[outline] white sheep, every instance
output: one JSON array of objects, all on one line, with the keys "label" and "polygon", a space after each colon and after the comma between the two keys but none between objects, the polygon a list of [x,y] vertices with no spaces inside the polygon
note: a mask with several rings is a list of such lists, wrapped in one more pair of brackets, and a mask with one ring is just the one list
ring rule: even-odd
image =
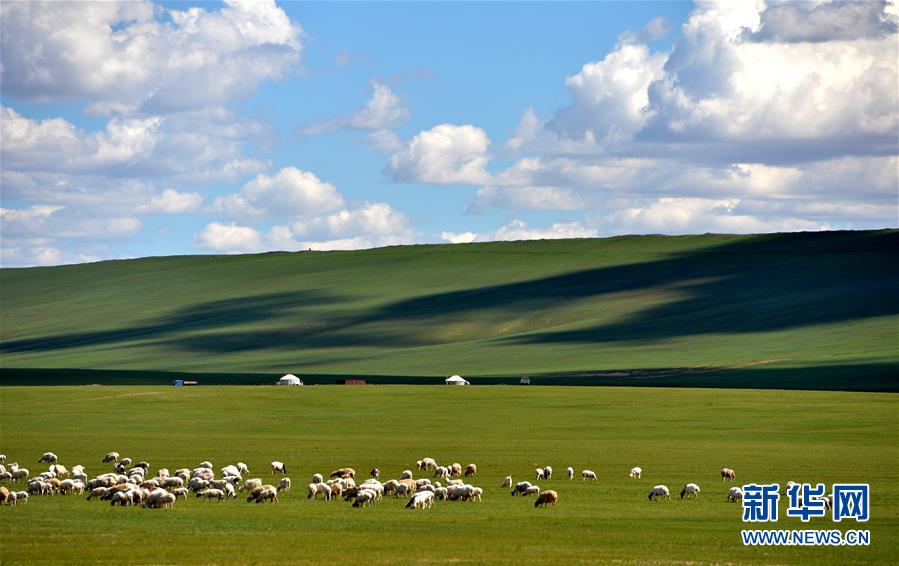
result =
[{"label": "white sheep", "polygon": [[470,497],[469,501],[476,501],[480,502],[482,499],[483,489],[480,487],[473,487]]},{"label": "white sheep", "polygon": [[242,462],[238,462],[237,467],[241,475],[249,475],[250,473],[248,468],[246,464]]},{"label": "white sheep", "polygon": [[649,501],[665,497],[670,502],[670,492],[667,486],[663,485],[657,485],[652,488],[650,492],[648,497]]},{"label": "white sheep", "polygon": [[413,474],[411,470],[404,470],[401,474],[400,479],[411,479],[413,478]]},{"label": "white sheep", "polygon": [[544,479],[544,469],[542,468],[536,468],[535,473],[535,475],[536,479]]},{"label": "white sheep", "polygon": [[362,489],[355,495],[355,500],[351,506],[356,507],[371,506],[376,499],[377,495],[373,490],[366,489]]},{"label": "white sheep", "polygon": [[630,470],[629,477],[629,478],[633,479],[637,479],[641,478],[642,470],[642,468],[638,467],[634,467]]},{"label": "white sheep", "polygon": [[318,494],[322,495],[323,499],[327,500],[331,500],[332,491],[331,486],[325,483],[320,483],[316,484],[309,484],[307,491],[307,499],[314,499]]},{"label": "white sheep", "polygon": [[322,483],[323,481],[323,475],[319,473],[317,473],[313,475],[311,483],[315,484]]},{"label": "white sheep", "polygon": [[17,503],[27,503],[29,499],[29,493],[26,491],[19,491],[15,493]]},{"label": "white sheep", "polygon": [[687,483],[683,489],[680,495],[682,500],[683,499],[688,496],[692,496],[693,499],[699,498],[700,494],[700,489],[698,485],[694,483]]},{"label": "white sheep", "polygon": [[0,463],[6,462],[7,458],[6,455],[0,454]]},{"label": "white sheep", "polygon": [[180,488],[184,486],[184,481],[181,477],[176,476],[172,477],[164,478],[161,488],[162,487],[167,489],[172,488]]},{"label": "white sheep", "polygon": [[435,469],[434,477],[438,477],[446,479],[450,478],[450,469],[446,467],[442,466],[437,466]]},{"label": "white sheep", "polygon": [[119,453],[114,451],[106,454],[107,455],[103,458],[102,463],[117,462],[119,458]]},{"label": "white sheep", "polygon": [[407,508],[418,509],[432,508],[434,500],[434,493],[429,491],[424,491],[415,494],[407,503],[405,507]]},{"label": "white sheep", "polygon": [[277,491],[289,491],[291,488],[291,479],[288,477],[282,477],[278,486],[277,487]]},{"label": "white sheep", "polygon": [[220,501],[223,501],[225,494],[223,490],[217,489],[206,489],[196,494],[197,497],[201,497],[205,500],[216,498]]},{"label": "white sheep", "polygon": [[177,497],[182,497],[186,500],[189,493],[189,489],[183,487],[182,488],[178,488],[174,489],[171,493]]},{"label": "white sheep", "polygon": [[28,469],[24,468],[16,468],[10,472],[11,474],[11,478],[14,483],[17,483],[19,479],[23,479],[27,481],[30,474]]},{"label": "white sheep", "polygon": [[518,482],[515,486],[511,492],[511,495],[515,496],[516,495],[520,495],[526,492],[531,486],[530,482],[524,481],[522,482]]},{"label": "white sheep", "polygon": [[570,466],[566,469],[566,473],[569,480],[573,480],[575,473],[574,468]]},{"label": "white sheep", "polygon": [[522,495],[524,496],[537,495],[541,492],[541,489],[536,485],[530,485],[532,486],[528,487]]},{"label": "white sheep", "polygon": [[84,474],[86,473],[84,467],[84,466],[79,464],[72,467],[71,473],[74,475],[79,475]]},{"label": "white sheep", "polygon": [[278,461],[272,461],[270,465],[271,467],[271,473],[274,474],[279,471],[282,475],[287,473],[286,469],[286,465],[282,462]]},{"label": "white sheep", "polygon": [[506,476],[503,480],[500,487],[511,487],[512,483],[512,476]]},{"label": "white sheep", "polygon": [[722,468],[721,475],[722,481],[726,480],[733,481],[735,480],[735,473],[733,469],[727,468]]},{"label": "white sheep", "polygon": [[437,468],[438,467],[436,461],[432,458],[426,457],[421,460],[417,461],[418,468],[421,470]]},{"label": "white sheep", "polygon": [[741,488],[735,486],[730,488],[728,492],[727,499],[730,502],[736,502],[742,500],[743,496],[743,492]]},{"label": "white sheep", "polygon": [[236,490],[232,483],[226,483],[222,489],[224,492],[226,497],[229,497],[233,499],[237,497]]},{"label": "white sheep", "polygon": [[6,501],[7,505],[12,505],[12,506],[16,505],[17,501],[17,492],[10,492],[7,496]]},{"label": "white sheep", "polygon": [[591,470],[583,470],[582,473],[582,481],[589,479],[596,481],[597,477],[595,472]]},{"label": "white sheep", "polygon": [[209,461],[202,461],[197,467],[213,469],[213,464]]},{"label": "white sheep", "polygon": [[544,478],[547,480],[551,480],[552,476],[553,470],[551,466],[545,466],[543,471],[544,473]]}]

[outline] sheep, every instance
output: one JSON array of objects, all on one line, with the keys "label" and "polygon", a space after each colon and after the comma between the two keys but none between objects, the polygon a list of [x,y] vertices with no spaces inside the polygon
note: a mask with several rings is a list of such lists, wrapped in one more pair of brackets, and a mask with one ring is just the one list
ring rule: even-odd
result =
[{"label": "sheep", "polygon": [[168,468],[159,468],[156,473],[156,477],[162,479],[164,479],[170,477],[170,472]]},{"label": "sheep", "polygon": [[289,491],[291,488],[291,479],[288,477],[282,477],[280,482],[276,489],[279,491]]},{"label": "sheep", "polygon": [[653,487],[648,496],[649,502],[663,497],[670,501],[670,492],[667,486],[663,485],[658,485]]},{"label": "sheep", "polygon": [[376,479],[380,478],[380,471],[377,467],[373,467],[370,471],[370,477]]},{"label": "sheep", "polygon": [[447,484],[448,486],[455,485],[462,485],[464,484],[463,480],[459,479],[449,479],[447,480]]},{"label": "sheep", "polygon": [[479,487],[473,487],[470,496],[469,501],[476,501],[480,502],[482,499],[483,489]]},{"label": "sheep", "polygon": [[449,468],[443,466],[439,466],[435,468],[434,477],[449,478],[451,473]]},{"label": "sheep", "polygon": [[347,467],[343,468],[340,468],[330,473],[330,477],[333,478],[337,477],[346,478],[351,478],[355,480],[355,470],[352,468]]},{"label": "sheep", "polygon": [[632,479],[640,479],[640,474],[642,474],[644,469],[638,466],[633,466],[635,467],[631,468],[631,473],[626,476]]},{"label": "sheep", "polygon": [[307,491],[307,499],[314,499],[320,492],[324,500],[330,500],[332,496],[331,486],[325,483],[320,483],[316,484],[309,484]]},{"label": "sheep", "polygon": [[722,480],[723,481],[727,480],[731,481],[735,481],[735,473],[733,469],[727,468],[722,468],[721,472],[720,472]]},{"label": "sheep", "polygon": [[282,462],[278,461],[273,461],[270,463],[271,471],[272,476],[277,472],[279,472],[283,475],[287,473],[286,469],[286,465]]},{"label": "sheep", "polygon": [[454,477],[463,475],[462,474],[462,468],[461,464],[457,463],[453,463],[449,468],[450,472],[450,477]]},{"label": "sheep", "polygon": [[182,488],[178,488],[174,489],[171,493],[177,498],[178,496],[182,497],[186,500],[189,493],[189,489],[183,487]]},{"label": "sheep", "polygon": [[426,457],[421,460],[417,461],[418,469],[423,470],[436,468],[438,467],[436,461],[432,458]]},{"label": "sheep", "polygon": [[591,470],[583,470],[582,473],[582,481],[585,481],[587,479],[591,479],[594,481],[598,480],[595,472]]},{"label": "sheep", "polygon": [[512,490],[511,492],[511,496],[520,495],[527,491],[531,486],[530,482],[524,481],[522,482],[518,482]]},{"label": "sheep", "polygon": [[11,478],[14,483],[18,483],[18,479],[23,479],[27,480],[30,474],[28,469],[22,468],[17,468],[11,472]]},{"label": "sheep", "polygon": [[175,476],[166,478],[162,482],[161,488],[162,487],[167,489],[172,488],[180,488],[184,486],[184,480],[180,477]]},{"label": "sheep", "polygon": [[29,499],[29,493],[26,491],[20,491],[15,493],[17,503],[27,503]]},{"label": "sheep", "polygon": [[411,470],[404,470],[401,474],[400,479],[411,479],[413,478],[413,474]]},{"label": "sheep", "polygon": [[735,486],[730,488],[728,492],[727,499],[730,502],[734,502],[741,501],[743,497],[743,493],[741,488]]},{"label": "sheep", "polygon": [[314,474],[312,478],[311,483],[315,484],[323,482],[323,478],[322,474],[318,473]]},{"label": "sheep", "polygon": [[533,486],[528,487],[522,495],[524,496],[537,495],[541,492],[540,487],[536,485],[531,485]]},{"label": "sheep", "polygon": [[468,465],[467,465],[464,471],[464,476],[466,477],[473,476],[477,474],[477,468],[476,464],[472,463]]},{"label": "sheep", "polygon": [[405,507],[413,509],[421,509],[432,508],[434,500],[434,492],[425,491],[424,492],[416,493],[407,503]]},{"label": "sheep", "polygon": [[38,463],[46,462],[52,464],[57,462],[58,458],[54,453],[50,452],[45,452],[37,462]]},{"label": "sheep", "polygon": [[213,468],[213,464],[209,461],[202,461],[197,467],[206,468],[208,468],[212,469]]},{"label": "sheep", "polygon": [[110,488],[104,487],[96,487],[91,490],[86,499],[89,500],[93,498],[101,498],[108,492]]},{"label": "sheep", "polygon": [[12,506],[16,505],[17,501],[17,492],[10,492],[7,496],[6,501],[7,505],[12,505]]},{"label": "sheep", "polygon": [[150,465],[147,461],[142,461],[135,464],[135,467],[144,468],[145,472],[149,470],[150,466]]},{"label": "sheep", "polygon": [[544,478],[547,480],[551,480],[552,476],[553,470],[551,466],[548,465],[544,467]]},{"label": "sheep", "polygon": [[107,455],[103,458],[102,463],[117,462],[119,458],[119,453],[114,451],[106,454]]},{"label": "sheep", "polygon": [[199,478],[192,478],[188,486],[190,490],[196,493],[205,489],[209,488],[209,481]]},{"label": "sheep", "polygon": [[6,455],[0,454],[0,463],[6,462],[7,458]]},{"label": "sheep", "polygon": [[692,496],[693,500],[700,496],[700,489],[698,485],[694,483],[687,483],[683,489],[680,495],[681,499],[683,499],[687,496]]},{"label": "sheep", "polygon": [[535,479],[544,479],[544,469],[542,468],[536,468],[535,473]]},{"label": "sheep", "polygon": [[395,497],[397,498],[408,495],[412,492],[408,484],[402,483],[397,485],[394,491]]},{"label": "sheep", "polygon": [[378,481],[374,479],[368,479],[360,485],[360,489],[369,489],[374,491],[377,495],[377,499],[379,499],[383,496],[384,492],[384,488],[382,484]]},{"label": "sheep", "polygon": [[245,463],[241,462],[238,462],[236,466],[241,475],[249,475],[249,471],[248,467]]},{"label": "sheep", "polygon": [[0,481],[2,481],[11,480],[12,476],[12,473],[8,471],[3,471],[5,472],[0,472]]},{"label": "sheep", "polygon": [[175,471],[175,476],[180,477],[185,481],[189,481],[191,473],[189,469],[185,468],[183,468]]},{"label": "sheep", "polygon": [[362,507],[367,505],[371,506],[376,498],[376,494],[373,490],[363,489],[358,492],[355,497],[355,500],[352,505],[354,507]]},{"label": "sheep", "polygon": [[554,507],[558,499],[558,495],[556,491],[552,490],[547,490],[540,493],[536,499],[534,507],[537,508],[541,506],[545,507],[548,503],[549,504]]},{"label": "sheep", "polygon": [[128,457],[124,458],[122,458],[118,463],[123,467],[125,468],[130,467],[133,461],[132,458]]},{"label": "sheep", "polygon": [[387,494],[393,493],[399,484],[399,480],[392,479],[387,481],[383,484],[385,492],[385,496]]},{"label": "sheep", "polygon": [[570,466],[566,469],[566,473],[569,480],[573,480],[575,473],[574,468]]},{"label": "sheep", "polygon": [[339,498],[341,495],[343,488],[343,484],[339,482],[330,485],[332,499]]},{"label": "sheep", "polygon": [[240,476],[241,474],[240,470],[236,466],[232,465],[228,465],[222,468],[221,468],[220,472],[222,476]]},{"label": "sheep", "polygon": [[196,494],[196,497],[201,497],[205,500],[216,498],[220,501],[223,501],[225,494],[222,490],[218,489],[206,489]]},{"label": "sheep", "polygon": [[49,485],[38,479],[39,480],[31,480],[28,485],[28,490],[30,493],[43,495],[49,492]]},{"label": "sheep", "polygon": [[448,497],[448,489],[444,487],[436,487],[434,490],[435,497],[436,497],[442,500],[446,500]]},{"label": "sheep", "polygon": [[4,503],[7,499],[10,493],[9,489],[5,487],[0,487],[0,504]]},{"label": "sheep", "polygon": [[425,486],[430,485],[431,485],[431,480],[427,478],[421,478],[423,479],[415,480],[415,485],[416,489],[420,489]]},{"label": "sheep", "polygon": [[86,473],[84,467],[84,466],[79,464],[72,467],[71,474],[74,475],[81,475]]},{"label": "sheep", "polygon": [[500,487],[511,487],[512,483],[512,476],[506,476],[503,480]]}]

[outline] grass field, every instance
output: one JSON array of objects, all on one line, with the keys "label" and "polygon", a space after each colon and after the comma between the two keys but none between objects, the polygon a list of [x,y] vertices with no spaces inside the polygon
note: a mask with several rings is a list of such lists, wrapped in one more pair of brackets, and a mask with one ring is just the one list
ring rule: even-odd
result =
[{"label": "grass field", "polygon": [[[775,387],[801,386],[833,389],[896,390],[899,295],[899,231],[726,236],[632,237],[602,239],[415,246],[344,252],[150,258],[61,267],[0,270],[0,362],[7,373],[18,368],[70,368],[184,372],[410,376],[502,376],[601,373],[622,377],[634,370],[688,374],[700,367],[701,379],[670,382],[675,385],[729,383],[720,372],[733,371],[746,378],[735,383],[751,387],[754,380]],[[719,373],[707,380],[709,368]]]},{"label": "grass field", "polygon": [[[118,508],[79,497],[34,497],[27,505],[0,508],[0,561],[4,563],[352,563],[356,564],[530,562],[569,564],[582,562],[816,564],[895,564],[899,558],[899,398],[895,394],[741,390],[553,387],[318,386],[299,388],[253,387],[0,387],[0,451],[33,471],[43,450],[54,450],[64,464],[84,463],[92,475],[104,470],[99,460],[109,450],[149,461],[155,467],[191,467],[208,458],[218,467],[241,460],[265,478],[267,463],[276,458],[286,462],[295,488],[276,505],[179,501],[173,510]],[[870,528],[873,537],[870,548],[743,548],[739,505],[727,504],[718,471],[724,466],[735,468],[740,481],[869,482],[872,490],[870,523],[840,523],[837,528]],[[361,471],[377,465],[388,479],[428,454],[441,462],[477,463],[480,471],[474,483],[486,488],[483,503],[439,503],[431,510],[412,512],[390,497],[369,509],[354,509],[344,502],[307,501],[301,489],[311,475],[347,465]],[[534,509],[532,500],[513,497],[498,487],[503,476],[529,480],[535,466],[552,464],[558,478],[567,465],[597,470],[597,483],[553,479],[540,485],[561,493],[556,509]],[[668,484],[675,497],[671,503],[648,503],[647,492],[656,483]],[[829,517],[803,524],[782,517],[776,528],[835,528]],[[700,484],[702,500],[683,503],[676,495],[688,480]],[[636,464],[644,469],[643,480],[628,480],[626,472]]]}]

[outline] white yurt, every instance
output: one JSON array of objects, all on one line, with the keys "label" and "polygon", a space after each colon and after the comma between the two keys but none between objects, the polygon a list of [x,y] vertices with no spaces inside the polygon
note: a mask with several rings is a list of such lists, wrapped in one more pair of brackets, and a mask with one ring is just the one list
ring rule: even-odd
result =
[{"label": "white yurt", "polygon": [[449,377],[445,380],[445,384],[450,385],[470,385],[470,383],[459,375],[454,375]]},{"label": "white yurt", "polygon": [[302,380],[296,376],[292,374],[287,374],[278,379],[277,385],[285,385],[302,386],[303,384]]}]

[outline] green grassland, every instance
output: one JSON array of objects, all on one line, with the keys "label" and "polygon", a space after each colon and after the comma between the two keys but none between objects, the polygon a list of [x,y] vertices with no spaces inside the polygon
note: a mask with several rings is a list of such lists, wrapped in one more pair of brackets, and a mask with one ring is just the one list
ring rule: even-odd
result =
[{"label": "green grassland", "polygon": [[899,231],[782,234],[758,236],[650,236],[579,240],[412,246],[344,252],[150,258],[58,267],[0,270],[0,363],[6,384],[29,379],[9,372],[21,368],[72,368],[241,374],[297,373],[330,376],[483,376],[552,375],[584,382],[683,385],[794,386],[827,389],[896,390],[899,289]]},{"label": "green grassland", "polygon": [[[249,504],[241,500],[216,503],[180,499],[173,510],[118,508],[77,496],[33,497],[27,505],[0,508],[0,563],[120,563],[191,564],[234,563],[383,564],[434,563],[622,563],[895,564],[899,559],[899,428],[899,397],[889,393],[634,388],[385,386],[241,387],[0,387],[0,452],[36,472],[38,455],[52,449],[66,465],[84,463],[92,476],[106,469],[101,456],[111,450],[172,469],[210,459],[216,467],[242,460],[264,478],[271,459],[285,460],[295,488],[274,505]],[[870,482],[872,518],[865,525],[817,519],[806,525],[783,516],[774,528],[869,528],[873,539],[870,547],[743,548],[740,506],[723,500],[727,487],[717,473],[723,465],[736,469],[739,481]],[[349,465],[360,471],[378,465],[386,478],[395,477],[424,455],[442,462],[478,463],[479,473],[473,483],[485,488],[483,503],[437,503],[434,509],[412,512],[390,496],[369,509],[355,509],[345,502],[306,501],[303,488],[311,474]],[[539,485],[559,491],[559,506],[543,510],[499,487],[502,476],[531,480],[534,466],[553,465],[557,478]],[[567,465],[598,471],[597,483],[560,479]],[[646,501],[651,485],[666,483],[675,495],[672,503]],[[703,497],[694,503],[676,497],[688,480],[700,484]],[[645,469],[642,480],[628,480],[627,471],[636,464]]]}]

